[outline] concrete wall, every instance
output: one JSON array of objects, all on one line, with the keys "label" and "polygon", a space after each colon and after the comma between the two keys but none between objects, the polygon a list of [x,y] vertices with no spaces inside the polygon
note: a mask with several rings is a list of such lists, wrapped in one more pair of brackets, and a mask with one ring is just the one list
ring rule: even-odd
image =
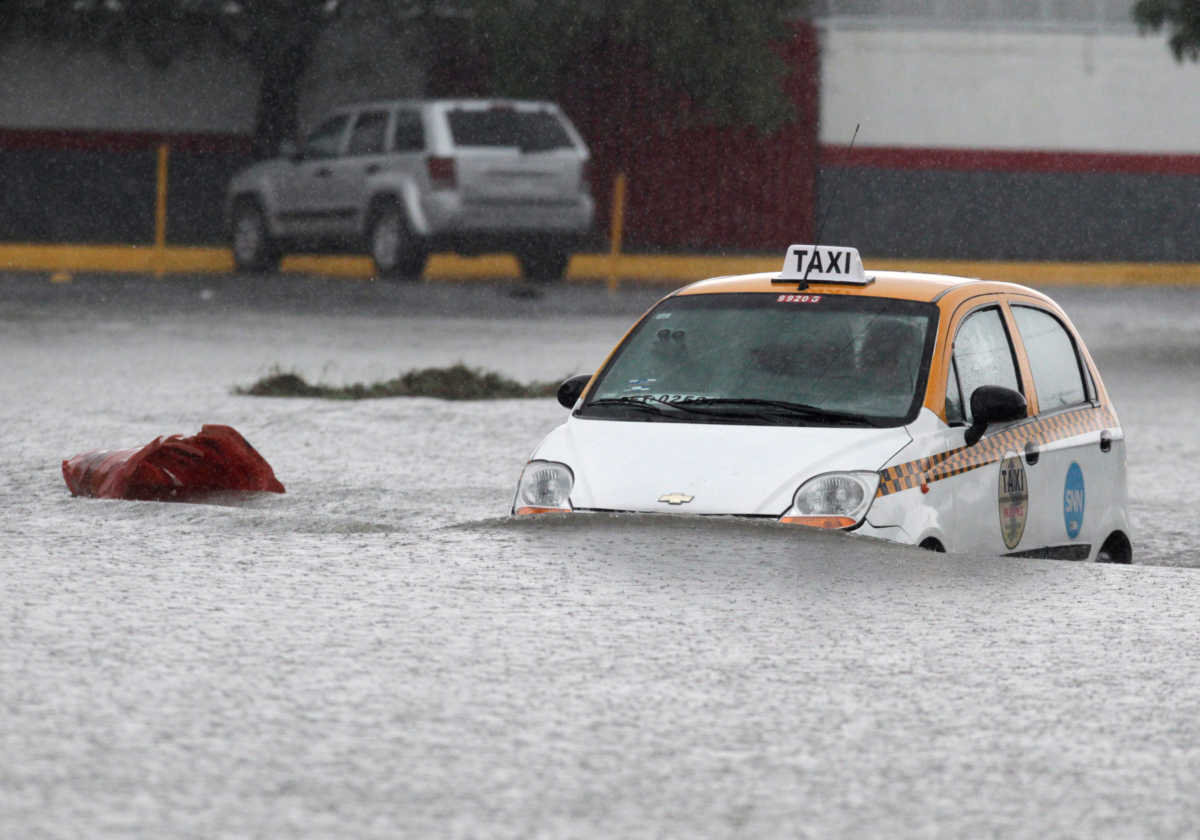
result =
[{"label": "concrete wall", "polygon": [[[1200,66],[1176,64],[1161,37],[1140,37],[1134,31],[1111,33],[845,27],[822,26],[821,126],[822,158],[818,178],[817,218],[827,240],[843,240],[877,256],[984,259],[1200,261]],[[854,150],[845,148],[857,124],[862,124]]]},{"label": "concrete wall", "polygon": [[401,22],[390,21],[363,11],[361,6],[349,4],[349,8],[324,34],[314,55],[314,62],[305,80],[299,105],[301,128],[310,127],[332,107],[351,101],[422,96],[425,88],[423,41]]},{"label": "concrete wall", "polygon": [[1032,150],[1200,153],[1200,65],[1175,63],[1162,36],[1139,36],[1133,29],[1123,33],[1047,32],[996,29],[991,31],[845,28],[820,27],[822,51],[820,140],[825,144],[844,145],[860,123],[859,145]]},{"label": "concrete wall", "polygon": [[[786,234],[765,223],[785,217],[788,241],[815,227],[826,240],[841,239],[872,256],[978,259],[1200,260],[1200,65],[1174,63],[1161,36],[1140,37],[1133,30],[1105,32],[879,26],[831,20],[819,23],[819,146],[788,144],[787,165],[816,188],[802,209],[773,202],[742,213],[728,232],[715,218],[638,240],[636,228],[626,228],[627,240],[645,247],[753,250]],[[12,241],[144,241],[151,235],[155,134],[248,136],[258,95],[256,73],[237,52],[219,46],[182,54],[164,71],[148,68],[136,53],[118,61],[104,51],[9,40],[0,47],[0,238]],[[336,23],[320,46],[301,101],[301,123],[308,125],[332,105],[346,100],[420,95],[427,81],[416,68],[429,65],[430,47],[400,25],[351,14]],[[220,242],[219,197],[225,181],[246,155],[236,143],[212,148],[194,144],[173,150],[168,236],[174,242]],[[783,181],[776,158],[757,156],[738,143],[721,141],[738,166],[722,164],[722,173],[736,172],[710,215],[737,206],[736,198],[767,193],[753,185]],[[699,203],[642,175],[633,181],[629,206],[634,216],[682,218]],[[600,164],[599,201],[607,208],[609,172]],[[598,127],[588,141],[604,158],[606,130]],[[844,149],[857,123],[862,125],[853,153]],[[134,142],[128,133],[151,133]]]},{"label": "concrete wall", "polygon": [[[260,75],[243,54],[217,38],[176,55],[166,68],[152,68],[135,48],[115,53],[101,48],[26,39],[0,40],[0,129],[65,129],[74,131],[249,134],[253,131]],[[423,44],[406,28],[356,10],[354,5],[323,34],[302,87],[300,115],[302,125],[310,124],[335,105],[351,100],[421,95],[424,85],[420,51]]]},{"label": "concrete wall", "polygon": [[257,73],[239,53],[218,43],[178,55],[165,69],[151,68],[135,50],[119,57],[100,48],[22,40],[0,41],[0,129],[50,129],[187,133],[246,133],[252,130],[257,97]]}]

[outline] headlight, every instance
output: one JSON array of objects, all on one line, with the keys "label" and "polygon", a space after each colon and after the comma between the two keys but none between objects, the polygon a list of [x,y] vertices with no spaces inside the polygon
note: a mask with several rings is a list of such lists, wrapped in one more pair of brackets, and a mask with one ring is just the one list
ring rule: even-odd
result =
[{"label": "headlight", "polygon": [[780,519],[784,522],[834,529],[848,528],[860,523],[872,504],[879,482],[879,476],[877,472],[860,471],[822,474],[807,481],[795,492],[792,508]]},{"label": "headlight", "polygon": [[520,515],[553,512],[571,512],[569,497],[574,483],[573,473],[567,466],[556,462],[534,460],[527,463],[520,477],[513,506],[513,513]]}]

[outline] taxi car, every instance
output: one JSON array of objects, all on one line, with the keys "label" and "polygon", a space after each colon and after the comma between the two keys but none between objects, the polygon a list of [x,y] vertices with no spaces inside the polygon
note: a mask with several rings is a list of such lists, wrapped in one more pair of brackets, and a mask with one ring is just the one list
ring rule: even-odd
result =
[{"label": "taxi car", "polygon": [[790,245],[781,272],[713,278],[684,287],[663,298],[632,327],[596,373],[564,381],[557,396],[571,415],[535,448],[520,476],[511,510],[516,515],[597,511],[735,515],[847,531],[937,550],[1130,563],[1124,434],[1094,362],[1068,316],[1046,295],[1020,285],[944,275],[865,270],[858,251],[851,247]]}]

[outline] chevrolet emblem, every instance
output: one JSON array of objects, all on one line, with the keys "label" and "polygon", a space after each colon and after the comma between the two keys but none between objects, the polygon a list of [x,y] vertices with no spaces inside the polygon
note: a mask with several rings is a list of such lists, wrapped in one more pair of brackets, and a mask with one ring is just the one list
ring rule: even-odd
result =
[{"label": "chevrolet emblem", "polygon": [[666,503],[672,505],[681,505],[691,502],[694,498],[694,496],[681,493],[668,493],[660,496],[657,501],[661,503]]}]

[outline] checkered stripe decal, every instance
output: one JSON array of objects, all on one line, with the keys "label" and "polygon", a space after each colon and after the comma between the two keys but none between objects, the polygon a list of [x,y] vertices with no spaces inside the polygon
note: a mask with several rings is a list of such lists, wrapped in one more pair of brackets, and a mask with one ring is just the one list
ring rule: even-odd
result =
[{"label": "checkered stripe decal", "polygon": [[1107,406],[1088,406],[1045,418],[1037,418],[983,438],[975,446],[959,448],[890,467],[880,471],[881,480],[876,496],[880,497],[950,477],[1002,460],[1005,454],[1012,451],[1023,453],[1027,441],[1044,444],[1097,430],[1117,427],[1117,418]]}]

